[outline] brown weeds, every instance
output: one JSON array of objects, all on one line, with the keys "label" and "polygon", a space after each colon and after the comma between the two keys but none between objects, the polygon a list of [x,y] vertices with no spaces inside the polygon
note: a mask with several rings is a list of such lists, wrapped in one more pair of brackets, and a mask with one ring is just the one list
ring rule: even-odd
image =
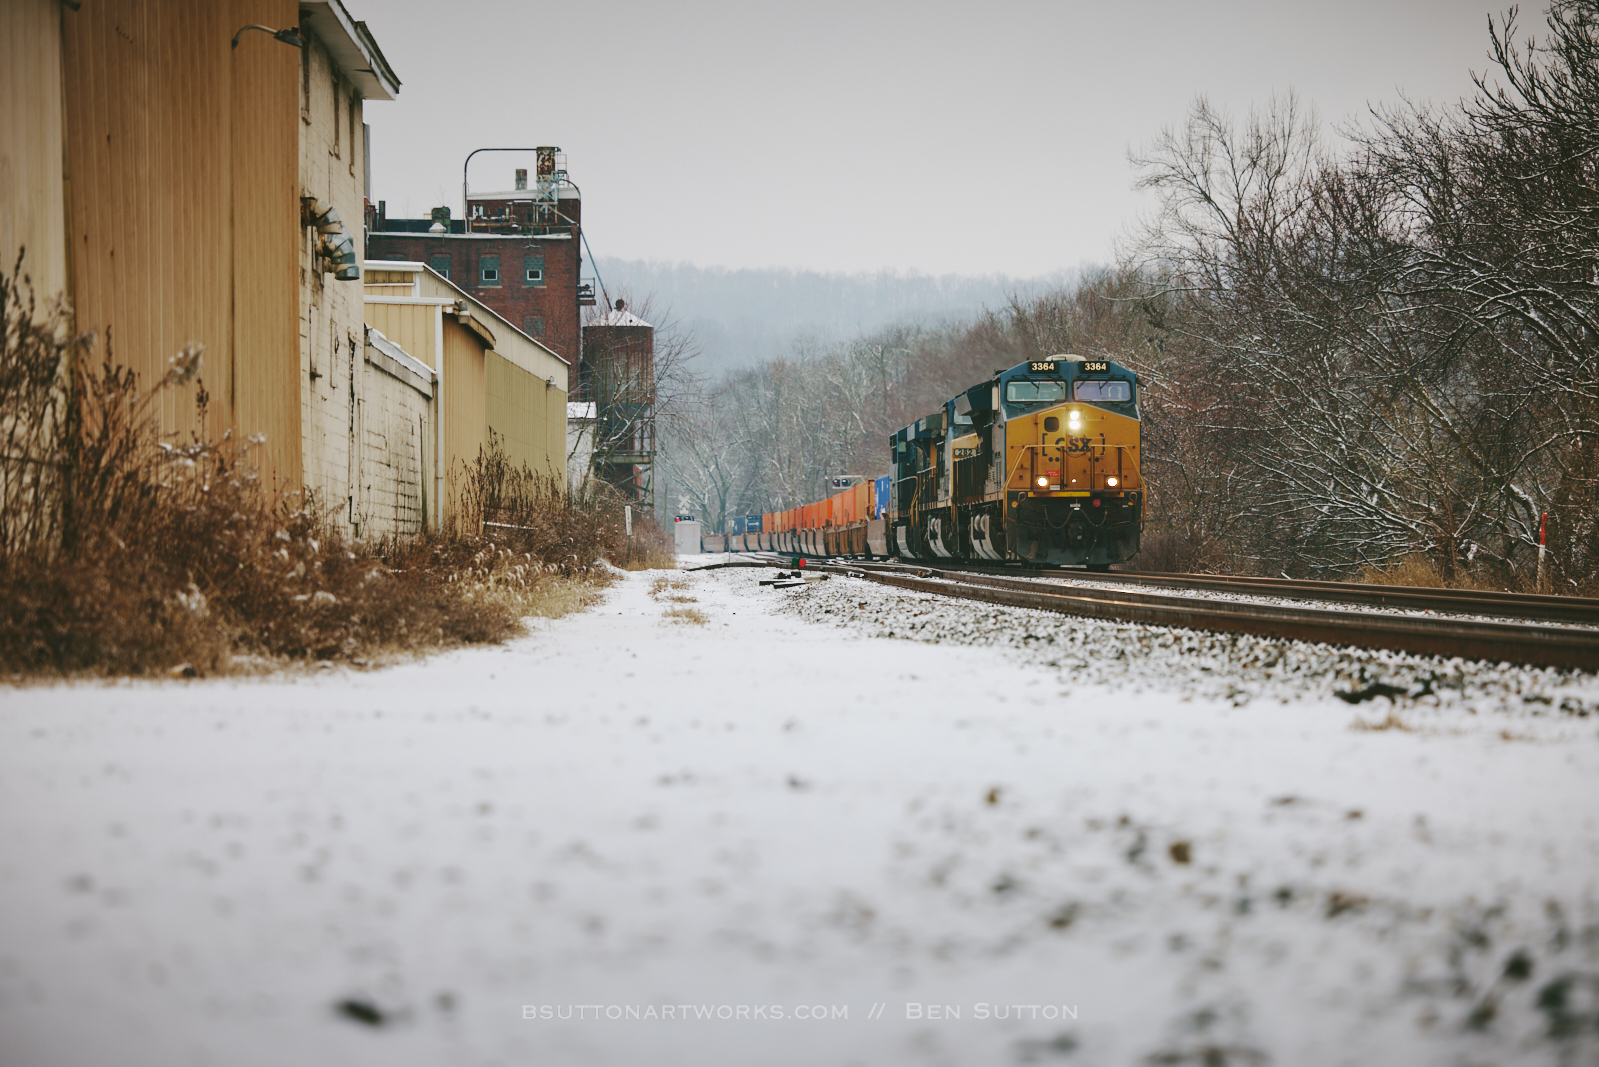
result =
[{"label": "brown weeds", "polygon": [[709,620],[705,614],[697,608],[687,607],[670,607],[663,612],[663,619],[670,622],[705,626]]},{"label": "brown weeds", "polygon": [[1463,568],[1457,569],[1454,578],[1449,578],[1440,572],[1433,559],[1426,554],[1418,552],[1401,558],[1384,567],[1369,566],[1362,568],[1356,578],[1359,583],[1411,587],[1495,590],[1503,587],[1489,582],[1483,577]]},{"label": "brown weeds", "polygon": [[[159,435],[159,401],[166,391],[193,381],[203,426],[207,397],[200,376],[203,350],[194,345],[174,358],[167,373],[147,390],[91,336],[71,336],[61,310],[40,312],[26,286],[0,274],[3,344],[0,354],[0,673],[13,677],[87,674],[196,676],[295,660],[335,660],[359,664],[447,646],[498,641],[520,633],[525,616],[556,617],[590,604],[611,578],[593,560],[622,539],[607,536],[603,503],[586,510],[555,491],[513,498],[517,523],[541,530],[540,537],[498,537],[490,527],[466,523],[414,540],[363,545],[325,520],[311,496],[270,494],[258,481],[250,441],[177,440]],[[500,488],[468,474],[466,490],[483,498]]]}]

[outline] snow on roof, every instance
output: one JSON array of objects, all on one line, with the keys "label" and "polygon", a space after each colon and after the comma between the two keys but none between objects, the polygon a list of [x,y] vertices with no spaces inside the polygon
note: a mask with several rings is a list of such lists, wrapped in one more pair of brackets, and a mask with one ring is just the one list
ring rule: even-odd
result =
[{"label": "snow on roof", "polygon": [[592,420],[596,417],[596,402],[567,402],[567,420],[582,419]]},{"label": "snow on roof", "polygon": [[652,324],[645,321],[628,311],[624,310],[611,310],[598,318],[584,325],[589,326],[636,327],[653,328]]}]

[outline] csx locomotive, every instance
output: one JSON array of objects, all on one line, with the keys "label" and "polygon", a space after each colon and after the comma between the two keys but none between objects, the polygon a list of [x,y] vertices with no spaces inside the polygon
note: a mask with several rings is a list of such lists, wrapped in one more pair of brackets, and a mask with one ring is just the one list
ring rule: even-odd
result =
[{"label": "csx locomotive", "polygon": [[1137,374],[1113,361],[1061,355],[1022,363],[964,391],[889,439],[890,474],[812,504],[770,515],[745,517],[738,532],[720,540],[721,547],[849,555],[893,555],[913,559],[1011,560],[1103,570],[1136,554],[1140,546],[1144,489],[1141,475]]}]

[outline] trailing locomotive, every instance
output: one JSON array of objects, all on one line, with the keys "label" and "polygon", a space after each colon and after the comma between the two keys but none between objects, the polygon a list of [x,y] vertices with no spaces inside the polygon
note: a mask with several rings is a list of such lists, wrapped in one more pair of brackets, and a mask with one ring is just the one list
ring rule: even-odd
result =
[{"label": "trailing locomotive", "polygon": [[778,513],[736,519],[725,537],[706,537],[706,547],[727,550],[772,550],[810,554],[898,556],[909,559],[1011,560],[1103,570],[1136,554],[1140,546],[1144,490],[1139,467],[1140,441],[1137,374],[1115,362],[1061,355],[1019,364],[963,392],[889,438],[890,475],[843,489],[827,499]]},{"label": "trailing locomotive", "polygon": [[1007,559],[1101,570],[1136,555],[1141,543],[1143,489],[1139,465],[1138,383],[1136,373],[1114,362],[1064,354],[1017,365],[961,393],[890,439],[891,481],[887,525],[891,553],[910,558]]}]

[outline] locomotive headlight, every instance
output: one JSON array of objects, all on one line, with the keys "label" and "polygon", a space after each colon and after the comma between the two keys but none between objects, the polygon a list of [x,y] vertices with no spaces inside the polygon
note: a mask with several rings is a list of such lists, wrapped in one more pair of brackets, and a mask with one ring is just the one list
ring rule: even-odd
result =
[{"label": "locomotive headlight", "polygon": [[1080,413],[1078,410],[1074,409],[1069,412],[1068,418],[1073,427],[1080,421]]},{"label": "locomotive headlight", "polygon": [[1043,488],[1049,486],[1049,480],[1047,476],[1040,476],[1036,478],[1036,483],[1038,487]]},{"label": "locomotive headlight", "polygon": [[1119,485],[1119,479],[1113,476],[1107,478],[1107,485],[1113,488]]}]

